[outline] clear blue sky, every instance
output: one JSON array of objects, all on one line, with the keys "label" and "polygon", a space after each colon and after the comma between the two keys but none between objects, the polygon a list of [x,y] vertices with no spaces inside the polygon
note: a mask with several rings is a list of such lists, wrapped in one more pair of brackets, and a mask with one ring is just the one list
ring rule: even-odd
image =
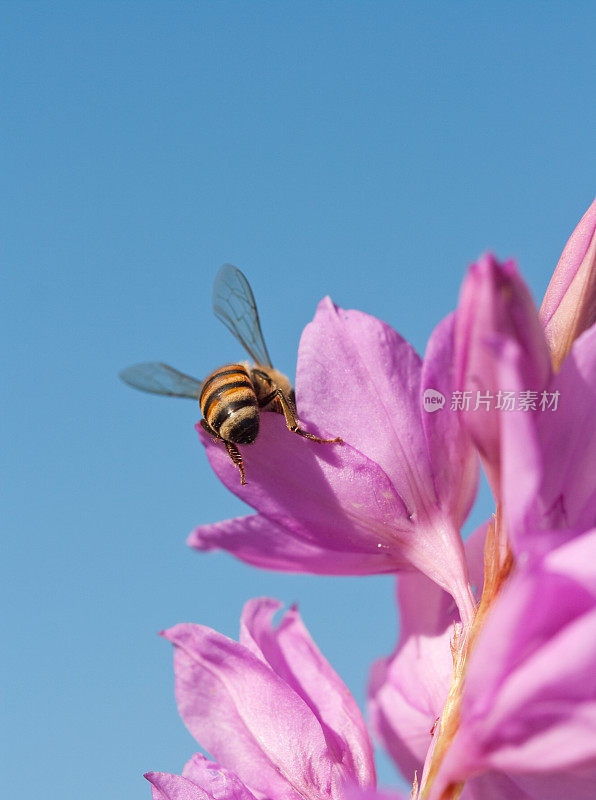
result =
[{"label": "clear blue sky", "polygon": [[[421,351],[435,323],[454,307],[465,266],[486,248],[517,259],[539,299],[568,235],[594,196],[596,128],[594,32],[596,15],[594,3],[202,2],[4,2],[0,10],[2,153],[2,492],[5,721],[3,796],[20,798],[148,800],[151,791],[140,776],[147,769],[178,771],[196,748],[175,710],[170,647],[155,632],[178,621],[200,621],[235,637],[242,603],[262,593],[298,603],[319,645],[362,703],[368,663],[394,646],[395,626],[391,578],[340,579],[284,576],[252,570],[224,555],[198,555],[183,544],[192,525],[243,513],[211,473],[193,427],[199,416],[194,405],[135,394],[116,380],[117,370],[137,360],[164,359],[199,376],[242,352],[210,311],[211,282],[222,261],[243,267],[254,287],[272,357],[292,376],[300,333],[327,292],[341,305],[363,309],[393,324]],[[385,785],[397,780],[389,763],[381,759],[379,771]],[[475,521],[491,510],[486,495]]]}]

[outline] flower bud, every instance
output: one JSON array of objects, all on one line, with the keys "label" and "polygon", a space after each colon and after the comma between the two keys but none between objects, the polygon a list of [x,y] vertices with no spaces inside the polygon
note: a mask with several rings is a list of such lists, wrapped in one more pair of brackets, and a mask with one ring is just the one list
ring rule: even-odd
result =
[{"label": "flower bud", "polygon": [[[471,267],[462,287],[456,318],[455,347],[455,387],[459,394],[461,415],[483,460],[488,478],[496,498],[500,495],[501,440],[502,412],[507,410],[504,405],[507,393],[525,391],[537,393],[543,390],[551,374],[550,359],[543,332],[531,295],[512,261],[501,264],[491,255],[485,255]],[[519,353],[516,385],[506,385],[503,367],[506,351],[512,347]]]},{"label": "flower bud", "polygon": [[569,352],[574,341],[583,332],[593,325],[596,320],[596,201],[595,199],[580,221],[566,245],[547,289],[540,311],[540,317],[543,324],[554,368],[558,370],[562,361]]}]

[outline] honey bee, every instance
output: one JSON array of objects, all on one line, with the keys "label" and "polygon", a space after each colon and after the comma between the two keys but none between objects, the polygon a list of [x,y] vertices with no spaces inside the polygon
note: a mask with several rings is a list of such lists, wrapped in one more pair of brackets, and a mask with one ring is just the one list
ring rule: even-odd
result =
[{"label": "honey bee", "polygon": [[213,438],[222,441],[232,461],[239,471],[242,485],[246,484],[244,463],[238,445],[250,445],[256,440],[259,430],[260,411],[283,413],[288,429],[292,432],[318,443],[342,443],[342,438],[324,439],[302,430],[296,417],[295,394],[289,379],[273,367],[262,333],[256,304],[248,281],[242,272],[230,264],[224,264],[217,273],[213,289],[213,309],[215,314],[241,343],[254,362],[236,362],[227,364],[213,371],[202,382],[164,363],[152,362],[136,364],[120,372],[120,378],[132,387],[150,393],[198,400],[202,414],[201,425]]}]

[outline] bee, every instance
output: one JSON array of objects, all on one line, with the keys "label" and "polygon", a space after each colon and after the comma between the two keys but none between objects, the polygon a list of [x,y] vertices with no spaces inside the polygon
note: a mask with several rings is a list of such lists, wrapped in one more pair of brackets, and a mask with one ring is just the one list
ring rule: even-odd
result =
[{"label": "bee", "polygon": [[224,264],[217,273],[213,289],[213,309],[215,314],[241,343],[253,361],[230,363],[215,369],[202,382],[159,361],[136,364],[120,372],[120,378],[132,387],[150,393],[198,400],[202,414],[201,425],[213,438],[223,443],[233,463],[239,469],[242,485],[246,485],[244,463],[238,445],[250,445],[256,440],[259,430],[260,413],[264,411],[283,414],[289,431],[318,443],[342,443],[341,438],[323,439],[300,428],[296,413],[295,394],[289,379],[273,367],[263,336],[256,304],[248,281],[242,272],[230,264]]}]

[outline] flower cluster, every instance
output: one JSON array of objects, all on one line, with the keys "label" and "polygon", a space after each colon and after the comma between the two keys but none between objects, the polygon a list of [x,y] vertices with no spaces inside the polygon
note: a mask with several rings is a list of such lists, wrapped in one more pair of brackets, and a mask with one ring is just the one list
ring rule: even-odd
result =
[{"label": "flower cluster", "polygon": [[[300,341],[296,387],[297,410],[306,428],[320,435],[341,434],[344,444],[331,450],[287,435],[279,448],[284,418],[264,413],[258,440],[243,452],[249,481],[243,486],[223,447],[201,434],[212,467],[226,486],[255,509],[256,514],[196,528],[188,541],[197,550],[223,549],[259,568],[326,574],[400,573],[396,588],[401,630],[395,652],[372,666],[369,688],[369,712],[372,731],[413,786],[411,797],[432,800],[541,800],[596,797],[596,261],[596,200],[571,235],[538,312],[514,264],[485,255],[467,271],[457,311],[441,321],[431,336],[423,359],[389,326],[361,312],[342,310],[325,298]],[[194,754],[181,775],[148,772],[154,800],[372,800],[378,797],[371,739],[355,700],[312,641],[295,607],[286,612],[277,628],[272,621],[281,604],[258,598],[244,606],[238,643],[200,625],[180,624],[162,634],[173,643],[177,703],[185,724],[214,760]],[[480,460],[495,498],[494,514],[463,544],[460,531],[476,496]],[[535,397],[536,402],[523,405],[442,403],[440,397]],[[541,408],[541,397],[558,399],[552,414]]]}]

